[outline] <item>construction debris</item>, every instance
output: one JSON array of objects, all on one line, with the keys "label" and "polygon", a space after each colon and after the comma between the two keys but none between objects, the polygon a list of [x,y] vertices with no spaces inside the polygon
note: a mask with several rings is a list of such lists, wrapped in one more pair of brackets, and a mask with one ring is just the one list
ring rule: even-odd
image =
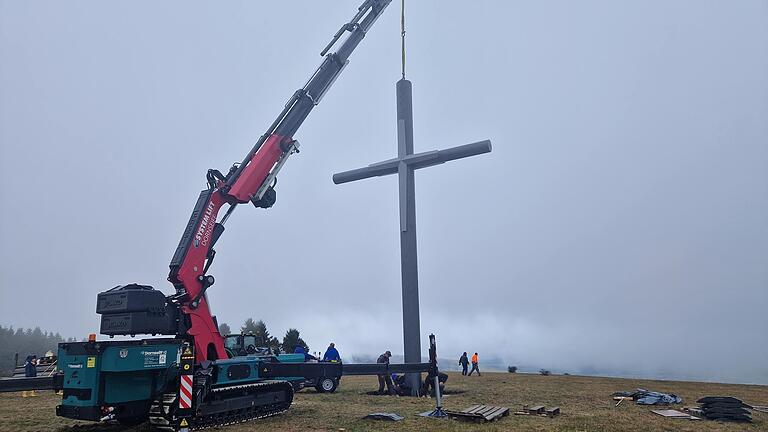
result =
[{"label": "construction debris", "polygon": [[628,399],[632,401],[632,397],[630,396],[616,396],[612,399],[615,401],[619,401],[615,404],[615,407],[618,407],[623,401]]},{"label": "construction debris", "polygon": [[547,409],[544,405],[539,405],[531,407],[527,405],[523,405],[522,410],[514,412],[515,415],[529,415],[547,417],[554,417],[560,415],[560,407],[552,407]]},{"label": "construction debris", "polygon": [[614,400],[617,400],[616,397],[631,397],[637,404],[644,405],[667,405],[671,404],[682,403],[683,399],[677,395],[651,391],[639,388],[634,392],[621,391],[613,393]]},{"label": "construction debris", "polygon": [[531,414],[543,414],[545,409],[545,406],[541,405],[536,405],[538,406],[530,407],[527,411]]},{"label": "construction debris", "polygon": [[483,405],[475,405],[460,411],[455,411],[445,410],[445,413],[451,418],[458,419],[456,420],[471,421],[481,423],[497,420],[501,418],[509,415],[509,407],[503,407]]},{"label": "construction debris", "polygon": [[764,413],[768,413],[768,406],[764,406],[752,405],[752,409],[755,411],[756,411]]},{"label": "construction debris", "polygon": [[749,409],[751,406],[743,403],[741,400],[732,397],[716,396],[707,396],[696,401],[701,404],[701,409],[705,418],[713,420],[717,420],[741,422],[752,422]]},{"label": "construction debris", "polygon": [[701,408],[699,407],[684,407],[682,410],[686,412],[691,414],[693,416],[703,417],[703,412]]},{"label": "construction debris", "polygon": [[395,413],[384,413],[380,412],[378,413],[371,413],[364,417],[364,419],[382,420],[391,421],[399,421],[405,418]]},{"label": "construction debris", "polygon": [[669,410],[652,410],[651,412],[658,415],[665,417],[672,418],[684,419],[695,420],[700,420],[700,418],[677,410],[667,409]]}]

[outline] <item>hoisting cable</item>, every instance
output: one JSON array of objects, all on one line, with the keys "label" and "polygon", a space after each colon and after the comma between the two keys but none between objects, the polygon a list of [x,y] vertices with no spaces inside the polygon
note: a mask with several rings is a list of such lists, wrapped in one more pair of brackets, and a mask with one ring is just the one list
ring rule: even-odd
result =
[{"label": "hoisting cable", "polygon": [[402,58],[401,62],[402,66],[402,79],[405,80],[406,55],[405,46],[405,37],[406,33],[405,28],[405,13],[404,9],[405,5],[405,0],[402,0],[401,5],[401,48]]}]

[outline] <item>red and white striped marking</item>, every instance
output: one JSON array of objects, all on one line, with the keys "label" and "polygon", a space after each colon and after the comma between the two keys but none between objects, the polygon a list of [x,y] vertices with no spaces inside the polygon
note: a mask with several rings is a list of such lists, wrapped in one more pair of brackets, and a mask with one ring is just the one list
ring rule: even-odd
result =
[{"label": "red and white striped marking", "polygon": [[187,409],[191,408],[192,402],[192,397],[193,375],[181,375],[179,397],[179,408],[183,409]]}]

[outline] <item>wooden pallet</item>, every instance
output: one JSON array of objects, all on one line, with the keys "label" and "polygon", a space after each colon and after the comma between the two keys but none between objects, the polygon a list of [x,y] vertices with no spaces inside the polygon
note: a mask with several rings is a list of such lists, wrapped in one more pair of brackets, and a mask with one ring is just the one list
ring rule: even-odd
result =
[{"label": "wooden pallet", "polygon": [[524,405],[522,410],[514,412],[515,415],[529,415],[533,416],[554,417],[560,415],[560,407],[555,407],[547,408],[542,405],[531,407]]},{"label": "wooden pallet", "polygon": [[497,420],[501,418],[509,415],[509,407],[503,407],[483,405],[475,405],[460,411],[454,411],[446,410],[445,412],[452,418],[467,421],[472,421],[480,423]]}]

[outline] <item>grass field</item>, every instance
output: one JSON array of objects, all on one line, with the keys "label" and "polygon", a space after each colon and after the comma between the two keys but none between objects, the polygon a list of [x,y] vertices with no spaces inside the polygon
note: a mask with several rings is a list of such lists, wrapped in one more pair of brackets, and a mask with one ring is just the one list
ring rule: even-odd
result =
[{"label": "grass field", "polygon": [[[768,405],[768,386],[759,386],[567,376],[548,376],[500,373],[486,373],[481,377],[465,377],[451,372],[447,390],[457,393],[447,395],[444,406],[459,410],[474,404],[506,405],[515,410],[524,404],[562,407],[562,416],[551,418],[511,415],[493,423],[473,424],[416,417],[417,413],[429,410],[435,406],[432,399],[365,395],[377,386],[375,377],[346,377],[335,394],[319,394],[309,389],[298,393],[290,410],[283,415],[219,429],[226,432],[261,431],[381,431],[541,431],[749,431],[768,430],[768,414],[753,412],[754,423],[748,424],[723,423],[704,420],[696,421],[662,418],[651,413],[651,408],[624,402],[616,408],[610,394],[615,391],[632,390],[638,387],[676,394],[684,398],[684,405],[695,405],[695,400],[706,395],[729,395],[757,405]],[[17,392],[0,394],[0,431],[115,432],[119,431],[142,432],[150,430],[147,425],[130,428],[69,421],[54,416],[54,408],[60,399],[51,392],[41,392],[40,397],[22,399]],[[393,412],[404,416],[405,420],[398,422],[362,420],[363,416],[373,412]]]}]

